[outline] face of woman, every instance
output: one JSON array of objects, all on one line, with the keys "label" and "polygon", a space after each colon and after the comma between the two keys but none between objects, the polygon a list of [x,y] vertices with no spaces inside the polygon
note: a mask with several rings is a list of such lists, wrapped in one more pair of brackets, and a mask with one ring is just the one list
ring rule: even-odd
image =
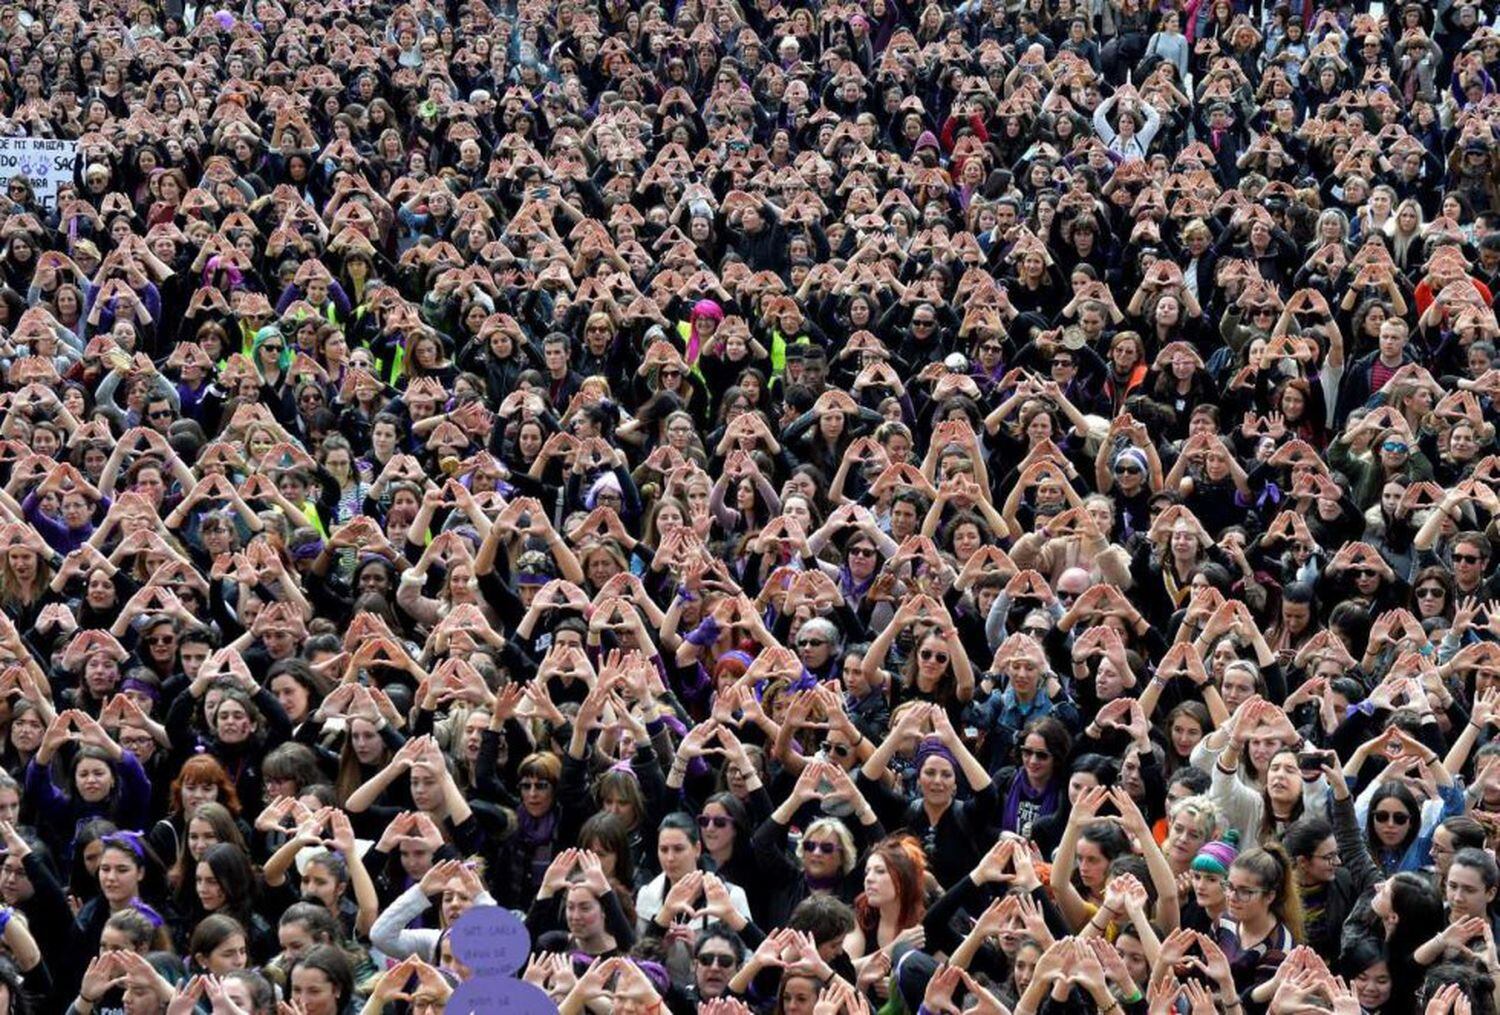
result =
[{"label": "face of woman", "polygon": [[251,736],[252,726],[249,714],[240,702],[229,699],[221,702],[215,714],[215,723],[220,740],[226,744],[236,744],[245,742]]},{"label": "face of woman", "polygon": [[700,834],[704,848],[712,852],[718,852],[731,848],[734,842],[736,829],[732,819],[721,803],[710,803],[703,807],[702,816],[707,822],[700,822]]},{"label": "face of woman", "polygon": [[1224,906],[1226,901],[1224,879],[1221,875],[1198,871],[1191,871],[1191,881],[1195,899],[1200,906],[1211,911],[1218,910]]},{"label": "face of woman", "polygon": [[1389,1001],[1392,993],[1392,980],[1388,965],[1383,961],[1377,961],[1354,978],[1351,984],[1361,1008],[1367,1011],[1377,1011]]},{"label": "face of woman", "polygon": [[195,885],[199,901],[208,912],[214,912],[226,905],[227,899],[220,882],[210,865],[201,860],[196,866],[195,877]]},{"label": "face of woman", "polygon": [[[1255,693],[1255,683],[1249,673],[1241,669],[1223,671],[1221,693],[1228,708],[1232,711]],[[1215,662],[1219,663],[1218,656],[1220,648],[1215,648]],[[1234,650],[1232,646],[1226,649],[1232,658]]]},{"label": "face of woman", "polygon": [[781,988],[781,1011],[786,1015],[812,1015],[816,1005],[819,986],[818,982],[806,977],[797,976],[786,979]]},{"label": "face of woman", "polygon": [[120,848],[110,847],[102,851],[97,872],[101,892],[113,908],[117,908],[138,894],[141,877],[141,869],[133,855]]},{"label": "face of woman", "polygon": [[410,783],[413,802],[420,810],[436,812],[442,805],[443,795],[440,781],[437,774],[423,765],[411,770]]},{"label": "face of woman", "polygon": [[89,803],[98,803],[106,799],[113,787],[114,777],[111,768],[104,761],[93,758],[85,758],[79,762],[75,770],[75,786],[80,798]]},{"label": "face of woman", "polygon": [[200,860],[205,852],[220,841],[219,837],[213,826],[206,821],[196,818],[188,822],[187,841],[189,855],[195,860]]},{"label": "face of woman", "polygon": [[1387,797],[1378,801],[1371,809],[1371,818],[1376,839],[1385,848],[1394,848],[1400,845],[1408,833],[1411,816],[1406,807],[1395,797]]},{"label": "face of woman", "polygon": [[[1450,907],[1450,922],[1459,918],[1476,917],[1487,917],[1488,908],[1496,893],[1496,887],[1486,887],[1482,873],[1479,869],[1454,862],[1449,868],[1445,888],[1445,897]],[[1384,806],[1391,801],[1382,801],[1379,806]]]},{"label": "face of woman", "polygon": [[293,723],[297,723],[306,718],[310,707],[308,691],[299,681],[283,673],[272,680],[270,690]]},{"label": "face of woman", "polygon": [[666,829],[659,833],[657,850],[659,864],[670,881],[674,882],[685,876],[696,868],[701,851],[701,846],[691,841],[681,829]]},{"label": "face of woman", "polygon": [[535,774],[521,776],[520,785],[522,805],[527,812],[535,817],[540,817],[550,810],[554,801],[554,785],[549,779]]},{"label": "face of woman", "polygon": [[1109,861],[1098,845],[1087,839],[1079,838],[1076,851],[1079,874],[1085,886],[1092,890],[1101,891],[1107,878]]},{"label": "face of woman", "polygon": [[898,899],[895,881],[884,859],[877,855],[873,855],[867,860],[864,882],[864,888],[869,904],[873,907],[895,904]]},{"label": "face of woman", "polygon": [[293,972],[291,980],[291,995],[294,1002],[307,1015],[337,1015],[341,1001],[334,983],[323,971],[299,965]]},{"label": "face of woman", "polygon": [[1294,752],[1281,751],[1272,757],[1266,770],[1266,785],[1267,793],[1273,801],[1282,804],[1293,804],[1301,795],[1302,786],[1300,772]]},{"label": "face of woman", "polygon": [[1190,756],[1192,750],[1204,735],[1204,731],[1197,721],[1188,716],[1180,715],[1171,723],[1170,734],[1174,750],[1180,758],[1186,758]]},{"label": "face of woman", "polygon": [[951,661],[951,655],[946,642],[935,635],[930,635],[921,642],[917,655],[917,681],[919,688],[929,691],[936,687],[948,671]]},{"label": "face of woman", "polygon": [[34,712],[28,712],[15,718],[12,723],[10,733],[12,743],[18,750],[27,754],[34,753],[39,747],[45,731],[45,726]]},{"label": "face of woman", "polygon": [[1171,820],[1166,841],[1166,850],[1169,861],[1175,870],[1186,870],[1206,839],[1201,824],[1192,814],[1180,813]]},{"label": "face of woman", "polygon": [[307,901],[319,903],[335,911],[343,887],[324,864],[315,862],[308,865],[302,881],[302,898]]},{"label": "face of woman", "polygon": [[203,803],[217,802],[219,795],[219,786],[213,782],[187,782],[181,788],[182,812],[188,816],[192,816]]},{"label": "face of woman", "polygon": [[1242,922],[1263,920],[1270,912],[1270,907],[1274,899],[1274,892],[1250,871],[1240,867],[1232,867],[1228,875],[1226,889],[1227,911],[1232,919]]},{"label": "face of woman", "polygon": [[384,745],[375,726],[364,719],[355,719],[350,721],[350,743],[357,760],[363,765],[373,765],[379,762],[383,753]]},{"label": "face of woman", "polygon": [[918,784],[925,803],[934,808],[945,807],[952,802],[956,789],[956,774],[951,763],[941,757],[929,757],[924,763],[918,774]]},{"label": "face of woman", "polygon": [[569,889],[566,903],[565,916],[569,932],[576,938],[587,938],[595,936],[602,932],[604,923],[602,910],[596,897],[587,888],[576,885]]},{"label": "face of woman", "polygon": [[805,532],[811,532],[812,515],[808,503],[800,496],[790,498],[784,503],[783,514],[799,523]]}]

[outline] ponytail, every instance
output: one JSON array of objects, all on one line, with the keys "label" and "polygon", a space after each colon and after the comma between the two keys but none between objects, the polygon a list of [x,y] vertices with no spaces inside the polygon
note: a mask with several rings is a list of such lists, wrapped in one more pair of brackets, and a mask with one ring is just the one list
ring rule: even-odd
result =
[{"label": "ponytail", "polygon": [[1231,867],[1246,870],[1259,880],[1262,886],[1274,892],[1276,897],[1270,907],[1271,911],[1289,931],[1295,943],[1301,944],[1305,941],[1301,901],[1295,878],[1293,864],[1284,847],[1276,840],[1266,840],[1261,847],[1244,850],[1234,861]]}]

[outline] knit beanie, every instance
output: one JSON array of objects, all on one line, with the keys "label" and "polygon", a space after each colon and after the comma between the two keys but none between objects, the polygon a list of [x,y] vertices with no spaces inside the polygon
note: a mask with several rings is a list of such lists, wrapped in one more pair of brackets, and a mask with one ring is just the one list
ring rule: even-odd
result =
[{"label": "knit beanie", "polygon": [[1237,830],[1231,829],[1225,833],[1222,839],[1209,842],[1200,848],[1191,864],[1191,870],[1214,875],[1227,876],[1229,868],[1238,854],[1237,844],[1239,837]]}]

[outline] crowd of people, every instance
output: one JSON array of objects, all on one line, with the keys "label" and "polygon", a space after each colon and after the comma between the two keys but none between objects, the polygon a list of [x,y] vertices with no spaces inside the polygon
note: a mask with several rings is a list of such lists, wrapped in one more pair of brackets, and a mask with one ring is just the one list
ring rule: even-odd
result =
[{"label": "crowd of people", "polygon": [[1229,0],[679,0],[432,0],[209,4],[194,0],[22,0],[0,4],[0,135],[75,142],[71,182],[0,168],[0,1015],[433,1015],[474,975],[450,931],[475,906],[514,909],[533,940],[522,976],[570,1015],[1496,1015],[1500,813],[1500,323],[1500,13],[1492,1],[1381,5]]}]

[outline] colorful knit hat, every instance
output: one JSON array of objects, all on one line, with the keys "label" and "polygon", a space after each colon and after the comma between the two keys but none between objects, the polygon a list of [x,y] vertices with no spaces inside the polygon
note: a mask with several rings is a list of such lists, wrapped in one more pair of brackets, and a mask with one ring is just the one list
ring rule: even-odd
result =
[{"label": "colorful knit hat", "polygon": [[1237,830],[1231,829],[1225,833],[1222,839],[1208,842],[1199,850],[1191,864],[1192,871],[1223,876],[1227,876],[1230,867],[1238,854],[1237,846],[1239,837]]}]

